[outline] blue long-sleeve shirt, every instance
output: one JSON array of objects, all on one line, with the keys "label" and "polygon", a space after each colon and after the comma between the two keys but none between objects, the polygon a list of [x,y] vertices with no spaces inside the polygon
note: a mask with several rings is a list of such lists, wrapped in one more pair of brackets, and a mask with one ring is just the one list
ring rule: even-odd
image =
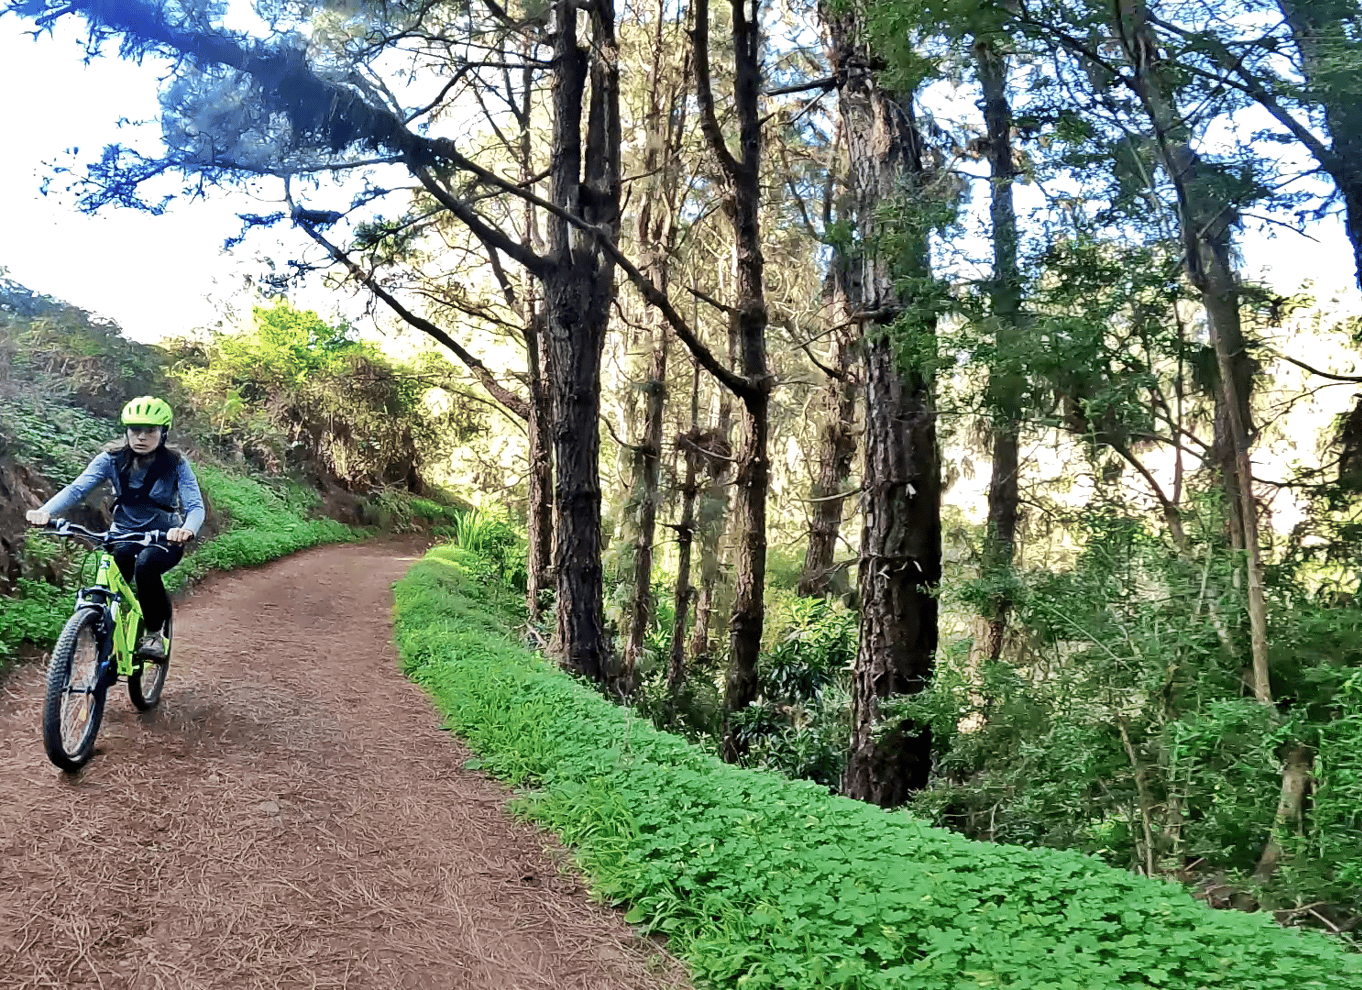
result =
[{"label": "blue long-sleeve shirt", "polygon": [[[157,479],[149,494],[156,501],[169,505],[180,504],[184,513],[167,513],[151,506],[142,508],[121,504],[115,509],[113,522],[116,529],[137,532],[181,526],[197,534],[205,518],[204,504],[197,480],[187,459],[181,456],[175,472]],[[57,516],[77,505],[103,482],[110,481],[117,488],[117,470],[115,456],[105,451],[94,458],[79,477],[51,498],[40,510]],[[130,486],[140,485],[145,478],[145,470],[134,466],[129,477]]]}]

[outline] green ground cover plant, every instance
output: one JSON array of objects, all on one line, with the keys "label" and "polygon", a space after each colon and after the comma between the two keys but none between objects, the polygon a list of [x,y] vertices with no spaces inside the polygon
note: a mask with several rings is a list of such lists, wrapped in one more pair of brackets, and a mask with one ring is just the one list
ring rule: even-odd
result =
[{"label": "green ground cover plant", "polygon": [[17,597],[0,597],[0,674],[7,667],[22,642],[49,642],[55,639],[71,609],[71,595],[63,589],[42,581],[20,578],[17,583]]},{"label": "green ground cover plant", "polygon": [[385,532],[411,532],[424,531],[452,537],[465,516],[474,510],[451,491],[442,490],[437,493],[443,502],[415,495],[396,487],[379,488],[359,498],[360,515],[363,525],[373,526]]},{"label": "green ground cover plant", "polygon": [[116,421],[95,415],[51,397],[26,395],[21,398],[0,397],[0,452],[7,451],[20,457],[26,462],[55,478],[75,478],[112,437],[116,436],[119,428]]},{"label": "green ground cover plant", "polygon": [[450,724],[480,754],[473,764],[528,788],[517,807],[571,844],[597,895],[628,910],[626,920],[666,934],[701,986],[781,989],[916,990],[1007,988],[1082,990],[1097,988],[1362,988],[1362,959],[1321,934],[1279,929],[1268,916],[1211,911],[1174,884],[1135,876],[1078,853],[974,842],[909,817],[830,795],[824,786],[729,766],[607,701],[515,643],[506,631],[511,595],[487,582],[488,564],[463,547],[434,550],[397,585],[397,638],[406,672],[432,694]]}]

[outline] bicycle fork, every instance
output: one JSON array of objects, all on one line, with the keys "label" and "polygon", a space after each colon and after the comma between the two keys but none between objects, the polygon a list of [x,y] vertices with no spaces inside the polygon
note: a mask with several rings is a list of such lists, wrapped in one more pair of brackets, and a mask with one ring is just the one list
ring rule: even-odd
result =
[{"label": "bicycle fork", "polygon": [[[102,687],[112,686],[120,676],[129,677],[136,671],[135,652],[141,625],[141,612],[135,603],[129,603],[119,591],[110,590],[112,558],[104,553],[99,563],[96,576],[96,588],[79,592],[77,598],[77,608],[88,607],[97,609],[100,614],[98,629],[100,654],[96,682]],[[93,589],[95,594],[87,595]]]}]

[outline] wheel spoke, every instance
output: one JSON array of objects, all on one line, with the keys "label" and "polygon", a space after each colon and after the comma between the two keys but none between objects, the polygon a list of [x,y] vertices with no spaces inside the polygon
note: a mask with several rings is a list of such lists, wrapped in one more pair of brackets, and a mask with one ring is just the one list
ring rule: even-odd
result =
[{"label": "wheel spoke", "polygon": [[80,769],[93,755],[95,738],[102,718],[107,683],[102,679],[101,652],[101,631],[104,627],[104,618],[96,608],[86,607],[78,610],[67,623],[54,648],[48,674],[43,719],[44,745],[50,760],[64,771],[73,772]]},{"label": "wheel spoke", "polygon": [[98,648],[91,630],[87,628],[81,630],[76,642],[69,678],[61,708],[61,732],[63,744],[71,750],[78,749],[83,742],[90,723],[94,705],[94,696],[97,690],[98,666]]}]

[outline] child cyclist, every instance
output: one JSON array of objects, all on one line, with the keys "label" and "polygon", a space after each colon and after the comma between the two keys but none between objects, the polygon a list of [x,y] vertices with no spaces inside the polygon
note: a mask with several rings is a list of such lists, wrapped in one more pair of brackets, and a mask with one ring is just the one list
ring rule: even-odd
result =
[{"label": "child cyclist", "polygon": [[145,396],[131,400],[122,410],[121,421],[126,430],[124,439],[111,444],[90,462],[82,474],[38,509],[27,512],[27,521],[36,526],[46,526],[50,519],[76,506],[103,481],[111,481],[115,495],[112,529],[117,532],[141,533],[164,529],[169,546],[115,546],[113,556],[125,579],[133,583],[144,618],[144,630],[137,652],[153,657],[165,655],[164,625],[170,614],[170,603],[161,577],[182,559],[184,544],[195,536],[206,515],[198,483],[186,457],[164,443],[174,419],[171,407],[160,398]]}]

